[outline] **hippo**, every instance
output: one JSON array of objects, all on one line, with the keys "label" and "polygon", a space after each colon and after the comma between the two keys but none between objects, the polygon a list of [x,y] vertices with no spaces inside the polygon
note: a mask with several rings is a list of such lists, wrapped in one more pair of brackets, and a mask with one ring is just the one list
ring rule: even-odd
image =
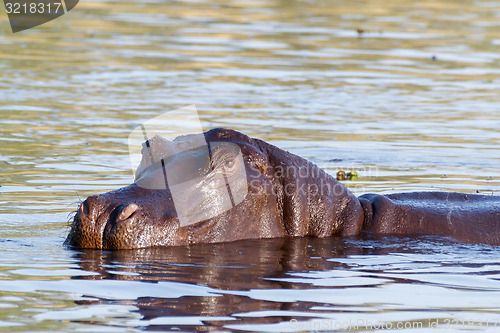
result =
[{"label": "hippo", "polygon": [[157,136],[143,143],[142,159],[137,169],[134,183],[110,192],[90,196],[78,207],[65,242],[70,247],[100,249],[125,249],[227,242],[240,240],[288,237],[349,237],[361,234],[409,236],[434,235],[450,237],[460,242],[500,245],[500,196],[444,192],[418,192],[387,194],[365,194],[357,197],[335,178],[307,160],[261,140],[230,129],[216,128],[203,133],[182,136],[170,141]]}]

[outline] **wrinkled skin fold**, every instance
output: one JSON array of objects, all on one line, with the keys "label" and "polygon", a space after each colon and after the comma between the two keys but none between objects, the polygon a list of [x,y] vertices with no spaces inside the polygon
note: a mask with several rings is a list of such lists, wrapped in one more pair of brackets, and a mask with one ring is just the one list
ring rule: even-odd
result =
[{"label": "wrinkled skin fold", "polygon": [[[315,165],[300,157],[280,149],[259,139],[251,138],[237,131],[225,129],[214,129],[202,134],[211,147],[208,158],[196,147],[185,151],[184,155],[175,154],[177,145],[189,145],[190,137],[169,142],[152,139],[153,159],[164,158],[164,166],[145,163],[145,152],[133,184],[101,195],[88,197],[78,209],[65,243],[76,248],[123,249],[225,242],[246,239],[311,236],[322,237],[334,236],[347,237],[363,232],[404,235],[433,234],[452,237],[463,242],[500,245],[500,197],[446,192],[419,192],[384,195],[368,194],[356,197],[343,185]],[[176,169],[182,172],[182,177],[177,177]],[[165,149],[171,153],[167,159]]]}]

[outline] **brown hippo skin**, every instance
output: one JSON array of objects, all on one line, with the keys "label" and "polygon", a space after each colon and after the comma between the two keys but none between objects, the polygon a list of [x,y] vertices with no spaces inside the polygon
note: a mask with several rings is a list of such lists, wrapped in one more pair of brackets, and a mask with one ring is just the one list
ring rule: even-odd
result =
[{"label": "brown hippo skin", "polygon": [[[356,197],[347,188],[317,166],[298,156],[280,149],[259,139],[251,138],[237,131],[225,129],[213,129],[203,134],[207,142],[228,142],[237,145],[241,151],[247,178],[248,191],[244,199],[232,208],[208,219],[181,227],[170,189],[147,189],[139,186],[137,181],[128,186],[96,196],[90,196],[79,206],[65,244],[80,248],[109,249],[122,249],[224,242],[247,239],[312,236],[322,237],[335,236],[345,237],[361,233],[406,235],[433,234],[452,237],[461,242],[500,245],[500,197],[446,192],[419,192],[384,195],[368,194]],[[226,156],[217,156],[212,152],[213,171],[220,167],[217,163],[235,163]],[[211,198],[216,201],[219,193],[214,190]],[[204,191],[209,193],[213,189],[200,187]]]}]

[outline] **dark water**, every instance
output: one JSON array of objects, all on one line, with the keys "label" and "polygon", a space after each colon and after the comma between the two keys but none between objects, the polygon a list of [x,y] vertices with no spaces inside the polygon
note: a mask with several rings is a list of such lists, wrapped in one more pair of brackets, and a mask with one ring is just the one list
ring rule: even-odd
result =
[{"label": "dark water", "polygon": [[288,1],[82,1],[70,13],[36,29],[12,35],[5,14],[0,15],[0,331],[128,331],[161,330],[192,331],[215,330],[278,331],[345,330],[368,331],[380,328],[424,331],[438,328],[498,330],[500,278],[497,247],[463,244],[444,238],[312,239],[250,241],[227,244],[117,252],[77,251],[62,247],[70,214],[85,197],[127,185],[133,180],[128,157],[127,136],[141,122],[169,110],[196,103],[203,128],[230,127],[268,141],[307,158],[334,175],[339,170],[357,170],[360,179],[344,182],[354,193],[438,190],[500,195],[500,109],[500,3],[496,1]]}]

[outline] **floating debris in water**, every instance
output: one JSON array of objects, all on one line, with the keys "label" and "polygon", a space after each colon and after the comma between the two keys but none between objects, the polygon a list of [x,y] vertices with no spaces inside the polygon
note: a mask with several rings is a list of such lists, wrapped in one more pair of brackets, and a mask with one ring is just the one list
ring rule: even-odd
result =
[{"label": "floating debris in water", "polygon": [[336,179],[339,180],[357,180],[358,178],[358,173],[355,171],[349,171],[346,175],[346,172],[342,170],[339,170],[336,174]]},{"label": "floating debris in water", "polygon": [[358,173],[355,171],[351,171],[347,173],[347,178],[350,180],[357,180],[358,178]]}]

